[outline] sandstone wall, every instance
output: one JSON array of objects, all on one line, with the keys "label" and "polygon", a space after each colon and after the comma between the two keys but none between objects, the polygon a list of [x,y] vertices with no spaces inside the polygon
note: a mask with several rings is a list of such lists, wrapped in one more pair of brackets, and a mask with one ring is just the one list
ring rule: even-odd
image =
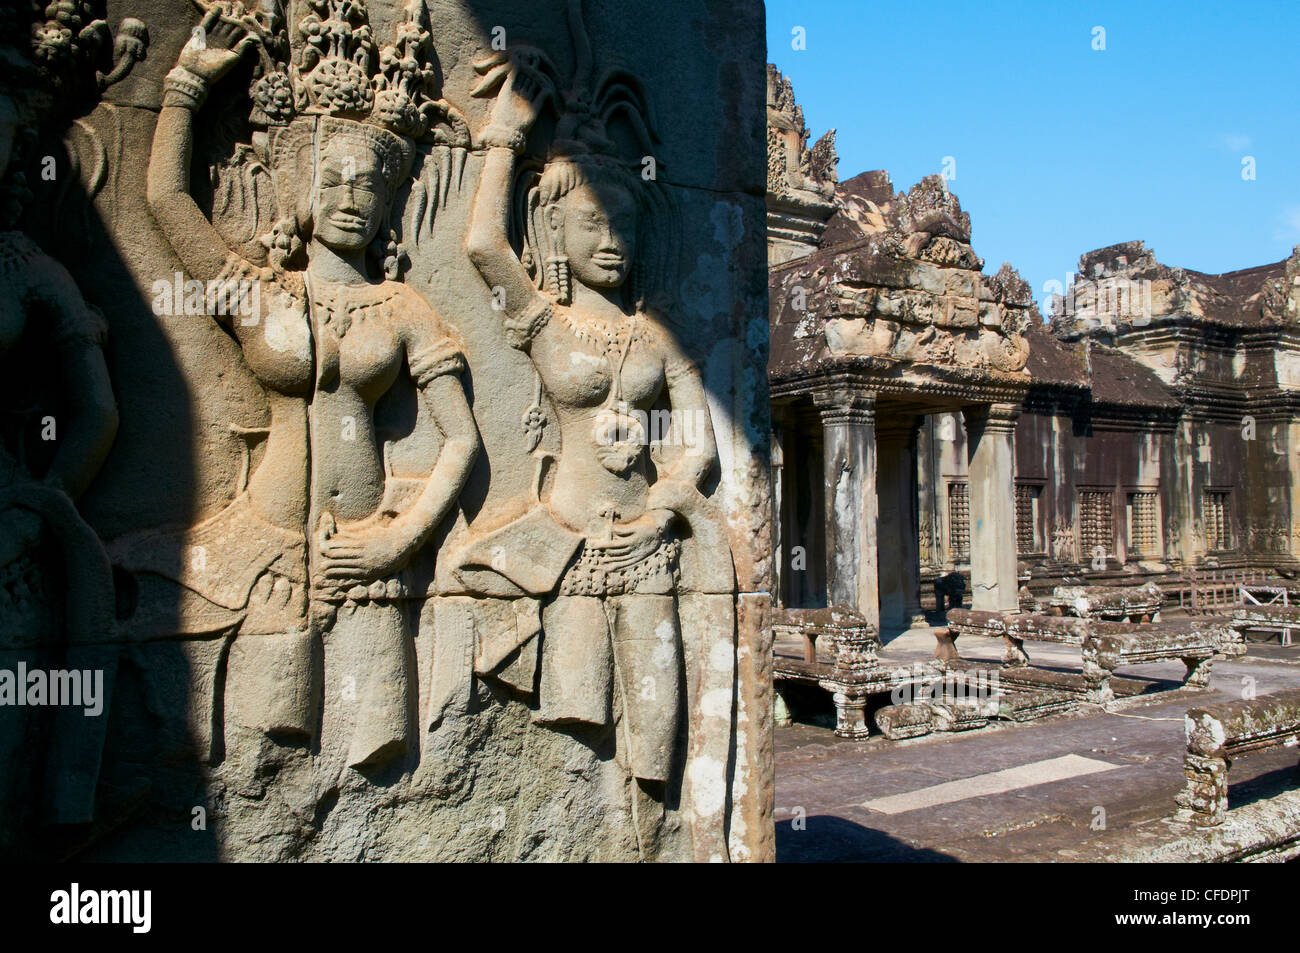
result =
[{"label": "sandstone wall", "polygon": [[[474,415],[466,436],[480,448],[426,540],[367,589],[315,595],[322,582],[322,517],[374,475],[357,468],[341,470],[328,494],[322,476],[349,446],[328,450],[329,394],[320,326],[313,327],[315,382],[304,397],[249,366],[260,333],[272,349],[288,349],[268,322],[254,330],[157,306],[159,285],[189,278],[204,238],[166,232],[146,183],[166,82],[204,12],[191,0],[109,0],[105,19],[117,31],[128,16],[148,26],[148,55],[78,116],[45,115],[40,130],[60,173],[40,186],[22,226],[62,263],[109,328],[103,350],[120,421],[115,441],[78,506],[112,563],[112,618],[83,639],[92,649],[71,649],[64,602],[77,597],[56,566],[49,573],[48,631],[28,645],[0,644],[0,667],[105,667],[112,690],[100,724],[71,743],[50,709],[0,709],[0,854],[97,860],[764,860],[772,858],[769,658],[766,620],[770,551],[765,247],[764,18],[760,3],[681,0],[652,15],[621,0],[368,0],[375,48],[394,43],[401,24],[422,18],[431,40],[423,101],[437,101],[384,221],[393,239],[366,278],[398,285],[379,311],[349,312],[355,321],[413,321],[412,342],[438,329],[461,352],[456,368],[421,366],[412,345],[349,442],[370,443],[385,501],[358,537],[386,545],[383,529],[453,477],[436,468],[464,429],[451,429],[431,396],[450,368]],[[501,93],[485,84],[485,58],[519,71],[518,49],[540,50],[557,88],[528,132],[515,168],[540,171],[592,101],[572,97],[582,81],[634,104],[605,111],[609,141],[599,146],[622,164],[622,179],[655,188],[653,201],[629,189],[654,234],[635,254],[655,254],[664,301],[642,339],[679,375],[696,375],[716,442],[716,462],[699,473],[698,487],[660,495],[662,554],[680,553],[679,578],[639,600],[590,595],[600,630],[546,616],[561,586],[447,582],[451,564],[502,527],[554,516],[555,467],[577,450],[559,439],[560,417],[532,354],[509,338],[493,289],[467,254],[477,195],[492,151]],[[267,267],[262,239],[293,202],[317,194],[331,127],[320,123],[298,177],[280,175],[270,138],[249,121],[253,53],[213,86],[195,116],[189,194],[229,247]],[[664,648],[663,677],[653,688],[621,657],[613,679],[639,677],[617,689],[605,724],[539,722],[548,671],[563,672],[562,640],[586,666],[609,652],[605,626]],[[234,513],[266,474],[290,481],[301,463],[308,482],[305,519],[277,555]],[[297,657],[274,640],[275,626],[250,629],[253,600],[307,600]],[[369,756],[356,755],[368,704],[393,707],[410,736]],[[528,528],[483,572],[526,577],[545,538]],[[299,455],[278,456],[267,432],[279,435],[285,399],[306,416]],[[650,483],[699,448],[667,438],[644,463]],[[297,0],[281,12],[287,36],[306,15],[342,16],[332,3]],[[643,735],[661,738],[663,772],[635,765]],[[668,692],[629,730],[633,692]],[[343,379],[352,360],[389,360],[372,346],[359,359],[339,331]],[[323,291],[283,278],[319,317]],[[552,535],[593,550],[586,527],[561,526]],[[485,643],[507,631],[519,644],[494,662]],[[532,447],[522,424],[532,409],[548,418]],[[57,188],[81,219],[70,225],[55,216]],[[631,343],[622,363],[632,369],[657,364]],[[278,719],[248,714],[256,706],[298,708]],[[43,810],[58,790],[68,809],[62,819]],[[574,344],[574,366],[601,361]],[[305,578],[285,562],[305,551]],[[533,651],[542,673],[517,667]],[[228,575],[195,581],[210,565]]]}]

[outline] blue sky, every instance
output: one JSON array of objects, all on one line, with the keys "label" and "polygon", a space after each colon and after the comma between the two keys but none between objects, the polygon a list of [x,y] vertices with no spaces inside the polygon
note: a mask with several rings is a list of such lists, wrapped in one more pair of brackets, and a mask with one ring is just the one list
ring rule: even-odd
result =
[{"label": "blue sky", "polygon": [[[972,218],[973,245],[990,273],[1009,260],[1030,282],[1041,303],[1046,281],[1066,281],[1084,250],[1141,238],[1163,263],[1215,274],[1281,260],[1300,242],[1300,0],[1257,2],[1008,2],[767,0],[768,56],[791,80],[814,140],[830,127],[837,128],[841,180],[868,169],[886,169],[898,191],[943,168],[945,156],[955,159],[950,186]],[[804,27],[807,49],[792,49],[793,28]],[[1243,179],[1243,159],[1253,156],[1255,179]],[[1095,27],[1104,27],[1104,50],[1093,50]]]}]

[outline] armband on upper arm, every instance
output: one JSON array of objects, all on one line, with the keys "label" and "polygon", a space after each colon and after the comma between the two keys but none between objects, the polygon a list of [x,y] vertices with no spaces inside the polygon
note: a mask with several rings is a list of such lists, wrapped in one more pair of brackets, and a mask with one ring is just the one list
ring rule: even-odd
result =
[{"label": "armband on upper arm", "polygon": [[553,315],[553,308],[550,302],[540,296],[535,296],[532,302],[518,318],[507,317],[504,322],[505,336],[511,347],[522,350],[527,347],[547,324]]}]

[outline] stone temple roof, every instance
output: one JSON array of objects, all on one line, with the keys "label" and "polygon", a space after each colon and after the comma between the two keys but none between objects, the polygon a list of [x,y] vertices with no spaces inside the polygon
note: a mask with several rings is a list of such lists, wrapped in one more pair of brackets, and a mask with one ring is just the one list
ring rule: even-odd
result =
[{"label": "stone temple roof", "polygon": [[1044,324],[1029,285],[1008,263],[992,274],[971,246],[971,220],[945,179],[935,174],[900,192],[885,170],[871,170],[838,182],[833,131],[813,146],[789,80],[768,66],[768,203],[770,338],[769,380],[775,392],[792,393],[844,372],[867,386],[907,395],[925,393],[954,400],[1014,399],[1030,390],[1049,397],[1053,391],[1101,406],[1153,410],[1177,408],[1181,403],[1134,344],[1149,327],[1158,340],[1169,326],[1217,334],[1300,326],[1300,247],[1285,261],[1218,275],[1164,265],[1141,240],[1091,250],[1080,257],[1078,278],[1058,304],[1050,324]]},{"label": "stone temple roof", "polygon": [[1210,274],[1161,264],[1142,241],[1131,241],[1084,253],[1079,259],[1079,278],[1053,318],[1053,329],[1061,336],[1069,338],[1152,324],[1180,323],[1248,330],[1300,323],[1300,247],[1284,261],[1221,274]]},{"label": "stone temple roof", "polygon": [[931,175],[904,192],[895,192],[887,173],[872,170],[839,184],[834,190],[834,210],[818,243],[799,258],[770,264],[769,277],[771,329],[770,379],[788,381],[848,368],[880,384],[975,397],[993,388],[1021,392],[1030,382],[1023,370],[1027,350],[1019,333],[1026,324],[1040,321],[1028,284],[1008,265],[994,274],[983,274],[984,263],[970,246],[970,219],[941,176]]},{"label": "stone temple roof", "polygon": [[1026,367],[1033,382],[1030,390],[1055,389],[1089,392],[1092,403],[1126,407],[1165,408],[1176,409],[1181,403],[1151,369],[1122,351],[1093,341],[1061,341],[1044,324],[1027,328],[1024,335],[1029,344],[1029,355]]},{"label": "stone temple roof", "polygon": [[873,234],[884,233],[888,227],[887,220],[894,195],[891,179],[886,171],[875,170],[862,173],[838,185],[835,196],[836,208],[822,237],[821,246],[827,248],[859,240]]}]

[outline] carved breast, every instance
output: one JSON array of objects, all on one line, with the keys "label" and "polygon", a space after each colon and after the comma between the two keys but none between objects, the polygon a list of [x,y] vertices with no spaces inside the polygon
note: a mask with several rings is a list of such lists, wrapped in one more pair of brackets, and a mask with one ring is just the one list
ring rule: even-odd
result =
[{"label": "carved breast", "polygon": [[282,394],[301,395],[310,392],[313,380],[313,360],[311,334],[304,300],[287,292],[276,291],[262,298],[258,321],[246,323],[245,317],[235,316],[233,324],[250,370],[264,387]]},{"label": "carved breast", "polygon": [[634,406],[645,407],[655,402],[664,385],[663,359],[646,335],[638,330],[628,344],[626,330],[621,333],[583,325],[566,314],[563,319],[548,326],[557,328],[557,333],[541,336],[533,346],[533,355],[549,394],[558,407],[586,408],[603,406],[609,398],[616,372],[619,377],[621,399]]},{"label": "carved breast", "polygon": [[402,359],[402,347],[391,314],[385,309],[371,309],[359,320],[354,320],[346,335],[338,342],[339,354],[338,358],[340,382],[355,391],[371,403],[383,395],[393,384],[400,370]]},{"label": "carved breast", "polygon": [[312,304],[315,320],[318,371],[317,386],[329,389],[340,385],[355,392],[371,405],[392,386],[400,369],[403,353],[396,309],[403,307],[404,299],[397,289],[386,284],[378,286],[324,288]]}]

